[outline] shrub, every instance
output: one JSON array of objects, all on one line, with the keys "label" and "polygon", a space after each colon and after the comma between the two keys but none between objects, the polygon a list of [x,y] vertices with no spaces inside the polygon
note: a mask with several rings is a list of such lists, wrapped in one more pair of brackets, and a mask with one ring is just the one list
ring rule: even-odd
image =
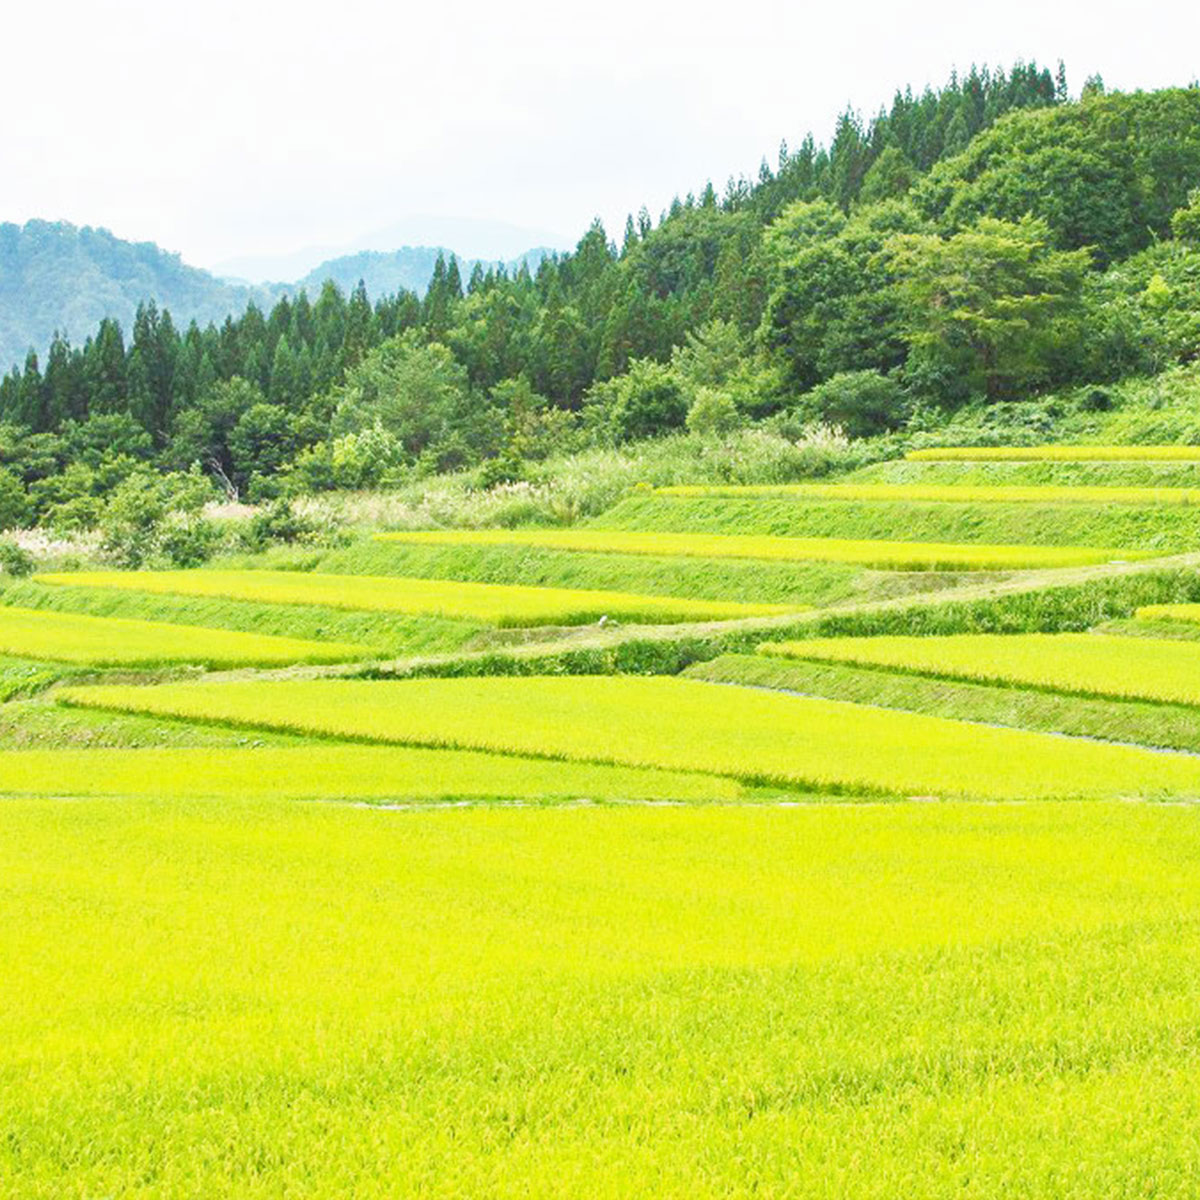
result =
[{"label": "shrub", "polygon": [[723,435],[733,432],[742,424],[741,417],[736,404],[727,393],[709,387],[700,387],[688,412],[687,427],[691,432],[703,435]]},{"label": "shrub", "polygon": [[0,540],[0,572],[14,578],[23,578],[32,574],[35,568],[35,561],[30,554],[14,542],[7,540]]},{"label": "shrub", "polygon": [[867,370],[838,373],[809,392],[801,401],[811,417],[842,428],[851,438],[866,438],[897,429],[905,423],[909,407],[905,393],[895,379]]},{"label": "shrub", "polygon": [[315,521],[297,511],[289,501],[282,499],[276,501],[255,515],[248,526],[247,539],[253,549],[263,548],[272,543],[295,544],[309,539],[316,535],[318,527]]}]

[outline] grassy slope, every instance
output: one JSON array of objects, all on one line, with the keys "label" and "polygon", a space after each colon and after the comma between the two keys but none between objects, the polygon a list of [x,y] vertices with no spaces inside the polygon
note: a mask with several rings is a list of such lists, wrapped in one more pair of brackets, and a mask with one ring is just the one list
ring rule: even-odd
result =
[{"label": "grassy slope", "polygon": [[1141,702],[1100,700],[1018,688],[954,682],[827,663],[792,661],[760,655],[729,655],[689,668],[685,674],[696,679],[793,691],[804,695],[876,705],[913,712],[1044,732],[1054,732],[1200,753],[1200,716],[1194,708]]},{"label": "grassy slope", "polygon": [[344,550],[334,551],[320,562],[320,570],[332,572],[408,576],[481,582],[575,588],[610,588],[653,595],[669,595],[685,598],[772,603],[828,604],[855,595],[872,573],[847,565],[819,563],[776,564],[581,553],[533,547],[407,545],[363,540]]},{"label": "grassy slope", "polygon": [[0,1005],[6,1032],[0,1043],[0,1190],[26,1200],[79,1196],[344,1197],[778,1196],[887,1198],[1188,1196],[1199,1169],[1200,1077],[1195,998],[1200,986],[1200,826],[1186,808],[1116,805],[501,810],[397,814],[317,804],[8,801],[0,844]]},{"label": "grassy slope", "polygon": [[1017,503],[983,503],[863,501],[814,501],[766,496],[746,498],[708,497],[634,496],[600,517],[596,525],[637,531],[672,531],[929,542],[1111,547],[1174,553],[1200,548],[1200,506],[1153,506]]},{"label": "grassy slope", "polygon": [[46,698],[0,704],[0,750],[25,749],[115,749],[189,747],[243,747],[253,745],[300,745],[309,740],[299,736],[275,731],[248,731],[133,714],[65,708]]},{"label": "grassy slope", "polygon": [[991,485],[1065,485],[1179,487],[1200,487],[1200,463],[1092,463],[916,462],[901,460],[891,460],[863,468],[844,477],[844,482]]}]

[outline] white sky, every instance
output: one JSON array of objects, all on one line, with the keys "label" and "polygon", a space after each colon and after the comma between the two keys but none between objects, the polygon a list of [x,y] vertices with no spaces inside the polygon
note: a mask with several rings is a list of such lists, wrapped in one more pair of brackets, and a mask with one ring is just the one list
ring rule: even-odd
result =
[{"label": "white sky", "polygon": [[1035,58],[1053,67],[1063,57],[1073,92],[1094,70],[1122,89],[1189,83],[1200,71],[1200,6],[1180,1],[1014,0],[983,5],[957,0],[845,4],[744,0],[739,5],[621,0],[586,6],[547,0],[435,3],[305,0],[59,0],[54,5],[8,0],[4,18],[6,52],[0,78],[0,220],[57,219],[106,226],[124,238],[155,241],[204,267],[238,255],[279,253],[314,244],[339,245],[415,214],[492,219],[552,232],[572,244],[597,214],[618,237],[626,214],[645,203],[655,215],[673,196],[774,161],[781,137],[795,145],[809,128],[823,141],[846,102],[870,114],[902,84],[942,83],[953,67]]}]

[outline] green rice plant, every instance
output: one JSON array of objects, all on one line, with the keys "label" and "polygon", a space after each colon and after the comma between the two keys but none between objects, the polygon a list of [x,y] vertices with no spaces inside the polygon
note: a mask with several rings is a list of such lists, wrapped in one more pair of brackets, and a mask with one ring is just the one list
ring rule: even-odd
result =
[{"label": "green rice plant", "polygon": [[686,498],[736,498],[783,497],[807,500],[840,500],[907,503],[915,501],[984,504],[1002,503],[1160,505],[1194,505],[1200,502],[1200,488],[1045,485],[982,486],[943,484],[838,483],[834,484],[750,485],[678,485],[655,489],[654,496]]},{"label": "green rice plant", "polygon": [[218,666],[277,665],[301,662],[335,662],[371,656],[368,648],[333,642],[324,643],[133,620],[62,614],[0,605],[0,652],[47,660],[95,666],[149,666],[185,663]]},{"label": "green rice plant", "polygon": [[1121,462],[1156,461],[1200,461],[1200,446],[1178,445],[1128,445],[1106,446],[1070,445],[1042,445],[1023,447],[1006,446],[933,448],[910,451],[904,456],[910,461],[958,461],[967,460],[990,461],[1036,461],[1081,462],[1098,461]]},{"label": "green rice plant", "polygon": [[885,569],[916,570],[1008,570],[1087,565],[1117,560],[1153,557],[1153,552],[1062,546],[972,545],[721,534],[586,529],[541,530],[450,530],[384,533],[376,536],[387,543],[427,545],[520,546],[639,555],[758,559],[772,561],[817,561],[846,563]]},{"label": "green rice plant", "polygon": [[460,649],[486,628],[482,623],[396,613],[347,610],[314,605],[272,604],[219,597],[191,596],[135,591],[112,587],[47,586],[35,581],[25,581],[4,590],[5,603],[36,610],[122,618],[317,641],[327,640],[369,646],[382,656],[451,653]]},{"label": "green rice plant", "polygon": [[335,608],[431,615],[437,617],[483,621],[502,626],[591,623],[605,616],[615,619],[666,623],[770,615],[794,611],[796,606],[762,605],[631,595],[618,592],[577,590],[384,576],[349,575],[265,570],[202,570],[49,574],[36,577],[39,583],[129,590],[160,594],[214,597],[280,604],[315,604]]},{"label": "green rice plant", "polygon": [[1135,614],[1136,619],[1140,621],[1155,621],[1178,622],[1188,624],[1200,623],[1200,603],[1187,603],[1183,604],[1159,605],[1144,606],[1138,609]]},{"label": "green rice plant", "polygon": [[1063,694],[1013,685],[1004,687],[874,668],[862,668],[837,662],[727,653],[715,659],[690,665],[684,673],[688,678],[793,692],[801,695],[873,705],[972,722],[1200,753],[1200,723],[1194,708],[1179,705]]},{"label": "green rice plant", "polygon": [[0,839],[0,963],[0,1192],[15,1199],[201,1197],[207,1200],[561,1196],[955,1198],[1188,1197],[1200,1172],[1196,999],[1200,984],[1200,824],[1191,808],[1126,804],[477,808],[397,813],[344,805],[152,799],[73,803],[6,800]]},{"label": "green rice plant", "polygon": [[1097,797],[1161,795],[1200,796],[1200,759],[977,725],[832,701],[798,698],[671,677],[493,677],[372,682],[337,680],[64,689],[59,695],[67,703],[357,740],[452,748],[721,774],[751,782],[855,793],[966,795],[993,798]]},{"label": "green rice plant", "polygon": [[1200,704],[1200,644],[1185,641],[1087,633],[1024,634],[963,634],[940,637],[891,636],[820,639],[761,644],[758,651],[765,655],[850,663],[955,679],[1032,686],[1065,693],[1140,699],[1189,705]]},{"label": "green rice plant", "polygon": [[163,799],[193,797],[208,798],[356,799],[377,802],[465,798],[723,801],[745,799],[747,790],[731,779],[695,773],[553,761],[466,751],[319,744],[244,749],[221,747],[146,749],[69,749],[0,751],[0,795],[37,795],[61,797],[140,796]]}]

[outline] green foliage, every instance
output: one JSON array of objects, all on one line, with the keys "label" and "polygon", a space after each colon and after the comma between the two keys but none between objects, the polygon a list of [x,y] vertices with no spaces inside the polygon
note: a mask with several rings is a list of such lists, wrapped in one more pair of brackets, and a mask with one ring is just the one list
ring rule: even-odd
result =
[{"label": "green foliage", "polygon": [[807,415],[814,419],[842,429],[852,438],[871,437],[899,428],[907,417],[908,401],[903,389],[894,379],[874,371],[838,372],[800,399],[800,403]]},{"label": "green foliage", "polygon": [[631,362],[628,373],[597,386],[589,393],[587,418],[594,429],[608,436],[615,443],[637,440],[679,429],[685,425],[688,412],[688,402],[682,387],[670,367],[647,359]]},{"label": "green foliage", "polygon": [[31,515],[31,507],[24,487],[20,478],[9,469],[0,467],[0,530],[19,528],[27,523]]},{"label": "green foliage", "polygon": [[889,242],[888,250],[898,281],[905,337],[912,351],[908,371],[919,385],[936,379],[936,393],[961,399],[980,392],[991,401],[1009,398],[1052,377],[1054,362],[1076,335],[1080,313],[1080,292],[1090,256],[1088,251],[1054,251],[1046,224],[1027,217],[1015,223],[988,218],[946,239],[935,235],[902,235]]},{"label": "green foliage", "polygon": [[10,578],[23,578],[32,574],[36,565],[33,556],[13,541],[6,539],[0,539],[0,573]]},{"label": "green foliage", "polygon": [[1045,222],[1058,246],[1068,249],[1093,248],[1102,265],[1127,257],[1170,233],[1171,216],[1184,204],[1200,173],[1200,90],[1191,88],[1086,97],[1082,102],[1011,114],[975,139],[964,153],[935,167],[914,191],[921,208],[950,230],[968,227],[986,215],[1016,223],[1029,214]]},{"label": "green foliage", "polygon": [[735,402],[728,393],[708,387],[698,387],[688,411],[686,423],[690,432],[702,435],[722,436],[731,433],[742,424],[742,417]]},{"label": "green foliage", "polygon": [[467,374],[448,348],[436,343],[424,345],[408,334],[377,347],[349,372],[345,384],[336,395],[332,427],[335,437],[379,427],[398,441],[411,461],[424,452],[444,447],[457,434],[484,447],[490,442],[490,431],[485,413],[472,406]]},{"label": "green foliage", "polygon": [[1200,248],[1200,189],[1190,192],[1187,206],[1179,208],[1173,215],[1171,222],[1172,233],[1177,240],[1194,248]]}]

